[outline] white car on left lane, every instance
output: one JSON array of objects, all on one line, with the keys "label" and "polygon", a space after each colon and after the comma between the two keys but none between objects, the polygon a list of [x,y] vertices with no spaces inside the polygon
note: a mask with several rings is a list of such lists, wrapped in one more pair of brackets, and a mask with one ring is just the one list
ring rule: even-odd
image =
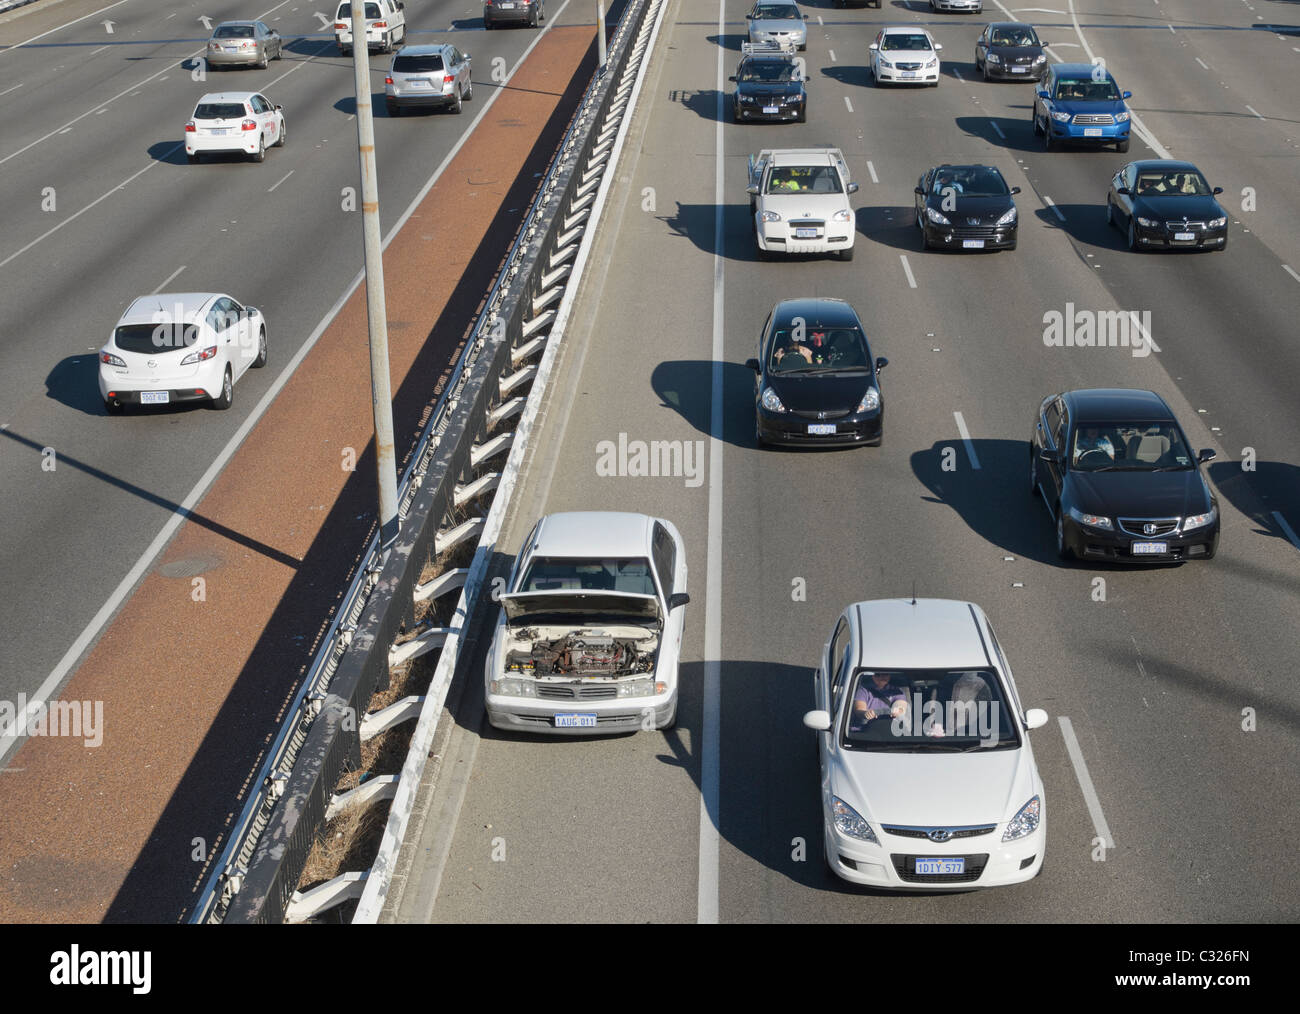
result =
[{"label": "white car on left lane", "polygon": [[263,367],[267,361],[266,322],[259,310],[219,293],[154,294],[135,299],[123,314],[99,355],[98,385],[108,413],[119,414],[125,405],[171,404],[194,401],[210,401],[213,408],[226,409],[232,404],[234,383],[251,367]]},{"label": "white car on left lane", "polygon": [[197,163],[203,154],[238,153],[250,156],[258,163],[264,160],[266,147],[285,145],[286,127],[282,106],[274,104],[259,92],[222,92],[205,94],[200,98],[190,119],[185,125],[185,147],[188,160],[191,164]]}]

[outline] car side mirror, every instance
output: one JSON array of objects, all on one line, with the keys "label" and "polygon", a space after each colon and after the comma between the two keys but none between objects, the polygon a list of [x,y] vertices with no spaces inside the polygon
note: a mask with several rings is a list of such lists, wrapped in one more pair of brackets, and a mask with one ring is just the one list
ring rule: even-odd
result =
[{"label": "car side mirror", "polygon": [[869,50],[874,51],[878,51],[879,47],[879,43],[873,42],[869,44]]},{"label": "car side mirror", "polygon": [[464,62],[469,62],[472,58],[470,53],[466,52],[461,54]]},{"label": "car side mirror", "polygon": [[1207,448],[1200,450],[1198,457],[1198,463],[1204,463],[1212,460],[1217,457],[1217,451]]},{"label": "car side mirror", "polygon": [[919,185],[913,188],[916,195],[925,196],[925,190]]},{"label": "car side mirror", "polygon": [[847,186],[846,190],[848,194],[852,194],[857,193],[861,186],[856,182],[850,182]]},{"label": "car side mirror", "polygon": [[261,312],[255,307],[250,306],[246,308],[247,315],[251,317],[258,316]]},{"label": "car side mirror", "polygon": [[760,193],[759,186],[755,184],[751,184],[746,187],[746,192],[751,195],[756,195]]},{"label": "car side mirror", "polygon": [[1036,96],[1042,99],[1046,99],[1050,98],[1049,93],[1045,90],[1041,89],[1036,92]]},{"label": "car side mirror", "polygon": [[1043,462],[1049,464],[1060,464],[1060,455],[1056,450],[1044,448],[1040,453],[1040,457]]},{"label": "car side mirror", "polygon": [[747,21],[748,20],[753,20],[755,16],[751,13],[749,13],[745,15]]},{"label": "car side mirror", "polygon": [[1132,97],[1132,91],[1125,91],[1121,94],[1124,99],[1128,99]]},{"label": "car side mirror", "polygon": [[1212,191],[1212,195],[1217,195],[1224,192],[1224,188],[1220,187],[1215,187]]},{"label": "car side mirror", "polygon": [[1045,710],[1037,708],[1027,710],[1025,714],[1025,725],[1027,730],[1033,730],[1044,726],[1048,721],[1049,716]]},{"label": "car side mirror", "polygon": [[685,605],[689,603],[690,599],[689,594],[682,592],[671,594],[668,601],[668,607],[670,611]]},{"label": "car side mirror", "polygon": [[761,367],[757,358],[751,358],[746,360],[745,367],[757,373],[761,371]]},{"label": "car side mirror", "polygon": [[815,731],[826,731],[830,729],[831,725],[831,717],[828,711],[822,710],[814,710],[806,713],[803,717],[803,723],[806,727]]},{"label": "car side mirror", "polygon": [[1010,191],[1013,196],[1021,192],[1021,188],[1018,186],[1013,186]]},{"label": "car side mirror", "polygon": [[1121,195],[1127,196],[1131,194],[1130,188],[1126,186],[1117,187],[1116,194]]},{"label": "car side mirror", "polygon": [[1045,49],[1052,45],[1049,41],[1040,40],[1038,44],[1040,48]]},{"label": "car side mirror", "polygon": [[933,43],[933,47],[936,52],[942,51],[944,45],[937,43]]},{"label": "car side mirror", "polygon": [[877,372],[881,371],[888,365],[889,361],[886,357],[877,357],[875,367]]},{"label": "car side mirror", "polygon": [[731,82],[736,82],[739,80],[738,79],[737,75],[732,75],[727,79]]}]

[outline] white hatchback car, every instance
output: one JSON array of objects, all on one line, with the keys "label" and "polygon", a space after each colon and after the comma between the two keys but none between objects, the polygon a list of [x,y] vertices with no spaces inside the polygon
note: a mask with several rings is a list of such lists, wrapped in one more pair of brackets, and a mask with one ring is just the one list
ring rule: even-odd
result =
[{"label": "white hatchback car", "polygon": [[940,59],[938,54],[943,48],[927,30],[917,27],[894,26],[882,29],[869,47],[868,68],[876,85],[888,83],[913,83],[937,86],[940,78]]},{"label": "white hatchback car", "polygon": [[169,404],[208,400],[215,409],[227,409],[232,404],[234,383],[251,367],[263,367],[267,361],[266,323],[259,310],[219,293],[152,294],[135,299],[122,316],[99,354],[98,386],[109,414],[119,414],[125,405]]},{"label": "white hatchback car", "polygon": [[203,154],[234,153],[249,155],[255,162],[263,162],[267,146],[284,146],[286,139],[286,125],[282,107],[271,103],[264,95],[254,92],[224,92],[204,94],[197,103],[192,117],[185,125],[185,145],[188,162],[197,163]]},{"label": "white hatchback car", "polygon": [[1042,867],[1046,842],[1045,794],[1026,732],[1045,724],[1049,716],[1040,709],[1023,710],[1009,667],[985,614],[973,603],[935,599],[862,601],[848,607],[839,619],[814,676],[815,709],[804,716],[804,725],[818,731],[826,861],[836,875],[856,883],[895,890],[949,890],[1008,885],[1032,879]]},{"label": "white hatchback car", "polygon": [[641,514],[614,512],[570,512],[543,516],[525,541],[510,576],[486,664],[486,709],[490,724],[500,729],[569,735],[665,729],[675,724],[678,701],[678,668],[685,617],[687,570],[682,539],[671,522]]}]

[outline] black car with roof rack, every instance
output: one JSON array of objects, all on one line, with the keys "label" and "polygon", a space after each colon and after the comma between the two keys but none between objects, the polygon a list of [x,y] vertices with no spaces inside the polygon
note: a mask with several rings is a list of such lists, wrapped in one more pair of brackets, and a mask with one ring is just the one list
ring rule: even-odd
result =
[{"label": "black car with roof rack", "polygon": [[757,120],[806,122],[807,98],[802,59],[795,57],[792,44],[766,41],[757,43],[742,43],[742,57],[736,72],[729,80],[736,84],[732,106],[733,123]]}]

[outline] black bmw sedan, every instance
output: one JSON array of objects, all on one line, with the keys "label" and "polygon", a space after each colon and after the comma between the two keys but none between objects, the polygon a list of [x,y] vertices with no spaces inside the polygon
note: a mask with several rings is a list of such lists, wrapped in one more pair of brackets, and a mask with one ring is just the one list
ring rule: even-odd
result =
[{"label": "black bmw sedan", "polygon": [[1107,216],[1109,224],[1125,233],[1129,250],[1182,248],[1224,250],[1227,242],[1227,213],[1215,198],[1224,188],[1210,187],[1202,173],[1192,163],[1173,160],[1148,160],[1129,163],[1113,177],[1107,197]]},{"label": "black bmw sedan", "polygon": [[1055,522],[1057,554],[1063,558],[1165,562],[1214,557],[1221,528],[1217,501],[1199,466],[1216,456],[1209,448],[1195,455],[1166,402],[1152,391],[1095,388],[1049,396],[1040,405],[1029,445],[1029,488],[1032,495],[1042,495]]},{"label": "black bmw sedan", "polygon": [[945,165],[926,171],[914,189],[916,223],[921,232],[922,250],[934,247],[963,250],[980,249],[1015,249],[1017,244],[1018,220],[1013,195],[1020,192],[1020,187],[1008,187],[998,168],[981,165]]},{"label": "black bmw sedan", "polygon": [[880,445],[883,437],[883,402],[877,374],[888,364],[885,358],[873,359],[860,319],[849,302],[829,298],[788,299],[775,305],[759,333],[758,358],[748,360],[746,365],[755,372],[756,435],[759,444],[776,443],[807,446]]}]

